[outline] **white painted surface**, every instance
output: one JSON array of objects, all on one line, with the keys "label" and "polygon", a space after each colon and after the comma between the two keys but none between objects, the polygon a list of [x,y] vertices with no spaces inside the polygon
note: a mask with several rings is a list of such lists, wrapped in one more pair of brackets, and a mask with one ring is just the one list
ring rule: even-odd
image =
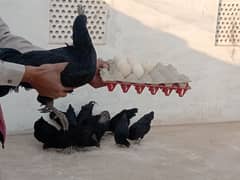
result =
[{"label": "white painted surface", "polygon": [[[107,45],[96,47],[98,52],[98,56],[106,59],[111,58],[115,55],[124,57],[127,56],[133,57],[141,61],[159,61],[166,64],[173,64],[179,71],[184,73],[190,77],[192,89],[183,98],[179,98],[176,94],[166,97],[162,94],[152,96],[146,91],[141,95],[137,95],[132,88],[129,93],[124,94],[119,90],[110,93],[105,89],[95,90],[88,86],[80,88],[67,98],[61,99],[57,101],[57,106],[61,108],[65,108],[69,102],[79,109],[81,105],[91,100],[96,100],[99,104],[97,111],[108,109],[113,114],[124,108],[131,107],[140,107],[139,116],[153,109],[156,113],[156,119],[155,124],[164,124],[233,121],[238,121],[240,116],[240,98],[239,94],[240,84],[240,71],[239,67],[240,59],[239,48],[234,49],[236,54],[232,55],[232,47],[214,47],[214,40],[218,1],[213,0],[113,0],[109,3],[111,9],[107,32],[108,34]],[[13,32],[23,36],[27,38],[39,46],[48,48],[48,1],[36,0],[0,0],[0,15],[7,21]],[[13,131],[27,129],[32,127],[33,122],[41,115],[35,111],[39,105],[35,99],[37,94],[34,91],[28,92],[21,91],[21,94],[12,94],[6,97],[0,99],[4,109],[7,122],[8,130]]]}]

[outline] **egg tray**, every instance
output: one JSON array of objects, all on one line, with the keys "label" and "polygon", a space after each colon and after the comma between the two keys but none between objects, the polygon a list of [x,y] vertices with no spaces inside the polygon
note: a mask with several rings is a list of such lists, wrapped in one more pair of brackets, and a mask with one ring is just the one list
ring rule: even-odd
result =
[{"label": "egg tray", "polygon": [[105,81],[104,83],[106,84],[108,91],[112,92],[118,84],[121,88],[123,93],[127,93],[131,87],[132,86],[133,86],[138,94],[140,94],[144,91],[143,90],[147,88],[149,92],[153,95],[155,95],[161,90],[165,96],[169,96],[174,90],[179,96],[179,97],[183,97],[189,89],[191,89],[191,87],[189,85],[189,83],[182,83],[164,84],[151,84],[139,83],[135,83],[119,81]]}]

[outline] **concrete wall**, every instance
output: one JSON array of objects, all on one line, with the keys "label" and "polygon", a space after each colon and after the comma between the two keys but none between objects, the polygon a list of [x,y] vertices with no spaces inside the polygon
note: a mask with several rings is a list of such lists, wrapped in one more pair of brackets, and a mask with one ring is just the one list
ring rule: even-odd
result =
[{"label": "concrete wall", "polygon": [[[189,76],[192,81],[192,90],[187,93],[185,97],[181,98],[174,94],[169,97],[165,97],[162,93],[154,96],[150,95],[146,89],[142,95],[137,95],[132,88],[129,93],[123,94],[119,89],[110,94],[105,88],[96,90],[88,86],[80,88],[66,98],[57,100],[57,107],[64,109],[70,102],[74,105],[78,111],[81,105],[91,100],[96,100],[98,104],[96,108],[97,112],[104,109],[108,109],[113,114],[124,108],[131,107],[139,107],[139,117],[146,112],[153,110],[156,112],[156,119],[155,124],[175,124],[188,123],[213,122],[238,121],[240,116],[240,97],[238,92],[240,88],[240,71],[239,66],[240,60],[239,49],[235,48],[235,55],[232,47],[214,47],[214,40],[218,0],[113,0],[109,2],[110,14],[107,33],[108,35],[107,44],[103,46],[97,46],[98,56],[107,59],[117,55],[133,57],[141,61],[159,61],[166,64],[173,64],[179,71],[184,73]],[[48,0],[0,0],[0,14],[9,25],[12,31],[27,38],[37,45],[47,48],[51,48],[48,44]],[[33,122],[41,115],[36,110],[39,106],[35,99],[37,95],[35,91],[25,92],[23,89],[19,94],[12,93],[12,94],[0,99],[2,105],[4,110],[9,132],[32,128]]]}]

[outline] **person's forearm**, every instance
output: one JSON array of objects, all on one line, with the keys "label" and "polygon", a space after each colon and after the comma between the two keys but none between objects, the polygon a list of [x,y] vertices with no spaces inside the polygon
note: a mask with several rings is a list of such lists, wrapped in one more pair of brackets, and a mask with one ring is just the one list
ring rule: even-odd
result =
[{"label": "person's forearm", "polygon": [[[42,50],[42,49],[34,45],[25,39],[21,37],[13,35],[4,21],[3,21],[0,16],[0,48],[8,48],[15,49],[23,53],[36,50]],[[0,85],[17,86],[23,81],[28,80],[29,78],[29,68],[26,68],[28,70],[26,74],[25,72],[25,66],[17,64],[5,62],[0,60]],[[31,70],[30,72],[32,72],[33,68],[30,68]]]},{"label": "person's forearm", "polygon": [[0,86],[6,85],[9,86],[18,86],[22,80],[25,72],[25,66],[17,64],[5,62],[5,61],[0,60]]},{"label": "person's forearm", "polygon": [[0,48],[10,48],[15,49],[23,53],[32,51],[37,50],[42,50],[42,49],[36,46],[35,46],[31,43],[25,39],[21,37],[11,34],[11,33],[8,27],[4,21],[0,18]]}]

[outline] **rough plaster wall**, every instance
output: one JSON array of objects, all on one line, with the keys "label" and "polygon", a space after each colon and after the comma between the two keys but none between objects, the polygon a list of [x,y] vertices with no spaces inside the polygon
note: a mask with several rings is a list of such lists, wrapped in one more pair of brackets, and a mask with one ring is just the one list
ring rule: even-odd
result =
[{"label": "rough plaster wall", "polygon": [[[66,98],[57,100],[57,106],[64,109],[68,103],[72,103],[78,110],[81,105],[91,100],[96,100],[99,104],[96,109],[97,112],[104,109],[108,109],[113,114],[124,108],[131,107],[140,107],[139,116],[148,111],[153,110],[156,112],[156,119],[155,124],[169,124],[230,121],[238,121],[240,116],[239,106],[240,102],[240,97],[238,92],[240,87],[239,79],[240,75],[239,65],[240,61],[239,48],[232,57],[232,47],[214,47],[214,40],[218,0],[212,0],[113,0],[109,2],[110,8],[110,15],[108,23],[108,37],[106,46],[97,46],[98,56],[108,59],[115,55],[128,56],[138,59],[140,61],[160,61],[167,64],[173,64],[179,71],[184,73],[190,77],[192,89],[183,98],[179,98],[176,94],[166,97],[162,94],[152,96],[146,91],[141,95],[137,95],[132,88],[127,94],[122,94],[119,89],[110,94],[105,88],[103,89],[95,90],[88,86],[80,88]],[[7,21],[13,32],[23,36],[27,38],[39,46],[48,48],[48,17],[48,1],[36,0],[0,0],[0,15]],[[21,91],[20,94],[14,94],[0,99],[4,110],[8,128],[12,132],[32,128],[33,122],[41,115],[35,111],[40,106],[35,100],[37,94],[33,91],[29,92]]]}]

